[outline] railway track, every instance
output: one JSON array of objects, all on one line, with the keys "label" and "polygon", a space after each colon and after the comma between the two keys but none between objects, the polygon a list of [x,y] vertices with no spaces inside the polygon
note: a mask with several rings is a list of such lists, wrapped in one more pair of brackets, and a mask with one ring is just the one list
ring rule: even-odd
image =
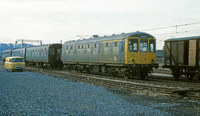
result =
[{"label": "railway track", "polygon": [[138,80],[119,78],[114,77],[110,76],[101,75],[93,74],[81,73],[71,72],[56,70],[45,70],[34,68],[28,68],[25,70],[29,71],[46,74],[52,76],[62,78],[66,78],[77,81],[85,82],[98,85],[103,86],[118,88],[127,90],[131,91],[135,91],[139,93],[143,93],[149,95],[160,95],[176,97],[180,98],[187,97],[187,98],[200,100],[200,87],[199,83],[184,82],[180,82],[169,80],[162,80],[164,81],[157,80],[159,81],[153,80]]}]

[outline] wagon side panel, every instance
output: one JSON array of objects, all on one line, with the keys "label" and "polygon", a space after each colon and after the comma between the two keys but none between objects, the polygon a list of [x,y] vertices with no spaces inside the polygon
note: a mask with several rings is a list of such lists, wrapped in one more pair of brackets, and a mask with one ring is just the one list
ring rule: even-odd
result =
[{"label": "wagon side panel", "polygon": [[164,63],[166,65],[170,65],[170,48],[171,50],[170,46],[170,42],[165,42],[165,47],[164,52],[165,50],[165,54],[164,58],[165,56]]},{"label": "wagon side panel", "polygon": [[171,64],[172,66],[176,66],[177,65],[177,61],[178,57],[177,58],[178,54],[178,50],[177,47],[178,49],[177,45],[178,46],[177,42],[171,42],[171,55],[170,53],[171,57],[170,55],[171,60]]},{"label": "wagon side panel", "polygon": [[178,52],[177,60],[178,58],[177,64],[178,62],[178,66],[183,66],[184,64],[184,41],[182,41],[178,42],[177,50],[178,50],[177,54]]},{"label": "wagon side panel", "polygon": [[188,57],[189,61],[189,66],[191,67],[195,67],[196,65],[196,50],[197,40],[189,40],[189,53]]}]

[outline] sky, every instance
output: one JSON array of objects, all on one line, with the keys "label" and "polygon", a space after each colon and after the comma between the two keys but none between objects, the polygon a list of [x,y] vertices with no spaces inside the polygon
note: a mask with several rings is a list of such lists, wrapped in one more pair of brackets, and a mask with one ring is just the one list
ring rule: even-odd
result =
[{"label": "sky", "polygon": [[[199,8],[200,0],[0,0],[0,43],[15,43],[16,39],[38,40],[42,40],[44,44],[55,43],[59,43],[61,39],[63,43],[70,40],[74,40],[91,37],[91,36],[96,34],[101,36],[121,33],[125,33],[138,31],[142,31],[151,34],[156,37],[157,41],[157,49],[162,49],[164,40],[169,38],[191,36],[200,36],[200,6]],[[171,27],[167,28],[152,30],[152,29],[161,27]]]}]

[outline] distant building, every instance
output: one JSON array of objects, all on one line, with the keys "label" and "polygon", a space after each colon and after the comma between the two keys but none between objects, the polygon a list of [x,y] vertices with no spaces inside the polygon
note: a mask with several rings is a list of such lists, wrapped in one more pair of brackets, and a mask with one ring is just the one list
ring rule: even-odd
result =
[{"label": "distant building", "polygon": [[162,50],[157,50],[156,53],[157,53],[156,56],[158,58],[164,58],[164,51]]},{"label": "distant building", "polygon": [[159,68],[160,66],[161,68],[164,63],[164,51],[162,50],[157,50],[156,53],[157,63],[159,64]]}]

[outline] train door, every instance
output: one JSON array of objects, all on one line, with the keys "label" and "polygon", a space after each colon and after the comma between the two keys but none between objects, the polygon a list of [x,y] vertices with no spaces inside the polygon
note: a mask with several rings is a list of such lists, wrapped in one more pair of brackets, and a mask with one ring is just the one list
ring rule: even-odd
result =
[{"label": "train door", "polygon": [[56,54],[57,58],[56,63],[57,63],[57,67],[61,69],[63,67],[63,63],[61,59],[62,57],[62,48],[59,48],[55,51],[57,51],[57,56]]},{"label": "train door", "polygon": [[128,64],[133,64],[137,62],[139,58],[138,57],[138,50],[139,52],[138,48],[139,50],[138,46],[139,42],[138,44],[138,37],[132,37],[127,39],[126,38],[125,47],[126,45],[125,50],[125,63]]},{"label": "train door", "polygon": [[57,58],[57,61],[61,61],[61,57],[62,49],[61,48],[56,50],[57,52],[57,56],[56,54]]},{"label": "train door", "polygon": [[102,47],[102,43],[99,43],[98,48],[98,52],[99,56],[98,54],[99,58],[99,62],[103,61],[102,60],[102,51],[103,53]]},{"label": "train door", "polygon": [[49,61],[52,67],[54,67],[56,63],[56,57],[57,59],[56,54],[58,53],[54,50],[56,49],[52,47],[52,48],[49,49],[50,52]]}]

